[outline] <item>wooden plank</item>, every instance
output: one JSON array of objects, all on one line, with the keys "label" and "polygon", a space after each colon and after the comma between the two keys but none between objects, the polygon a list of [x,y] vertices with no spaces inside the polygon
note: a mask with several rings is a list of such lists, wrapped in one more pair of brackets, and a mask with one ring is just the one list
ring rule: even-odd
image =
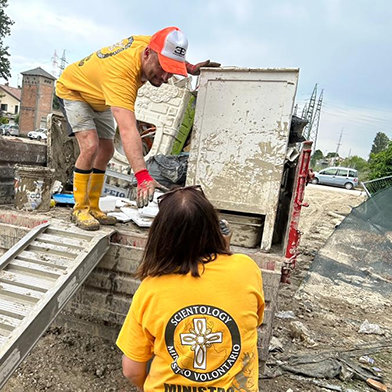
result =
[{"label": "wooden plank", "polygon": [[38,264],[53,266],[63,270],[67,269],[72,262],[68,259],[62,258],[58,256],[51,256],[48,254],[38,252],[24,251],[17,255],[17,259],[34,262]]},{"label": "wooden plank", "polygon": [[33,263],[21,260],[14,259],[6,268],[7,271],[14,270],[21,271],[21,272],[30,274],[34,276],[41,277],[44,279],[49,279],[56,280],[60,276],[64,274],[64,270],[60,270],[54,267],[43,265]]},{"label": "wooden plank", "polygon": [[39,241],[52,244],[59,244],[77,249],[85,249],[86,247],[86,243],[87,242],[82,239],[73,239],[67,238],[68,236],[67,232],[64,236],[60,236],[53,234],[42,233],[37,237],[37,241]]},{"label": "wooden plank", "polygon": [[47,291],[53,286],[53,281],[44,280],[36,278],[29,276],[25,276],[19,273],[12,272],[2,270],[4,271],[0,271],[0,282],[12,284],[29,289],[45,293]]}]

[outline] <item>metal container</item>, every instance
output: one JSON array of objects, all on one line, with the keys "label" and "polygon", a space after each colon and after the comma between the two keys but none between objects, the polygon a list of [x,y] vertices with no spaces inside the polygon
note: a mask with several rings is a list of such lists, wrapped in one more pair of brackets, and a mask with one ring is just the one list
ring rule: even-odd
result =
[{"label": "metal container", "polygon": [[257,246],[266,251],[271,248],[283,172],[287,151],[292,113],[298,78],[298,69],[204,68],[201,73],[187,175],[187,185],[200,184],[209,199],[217,209],[265,216],[261,243]]}]

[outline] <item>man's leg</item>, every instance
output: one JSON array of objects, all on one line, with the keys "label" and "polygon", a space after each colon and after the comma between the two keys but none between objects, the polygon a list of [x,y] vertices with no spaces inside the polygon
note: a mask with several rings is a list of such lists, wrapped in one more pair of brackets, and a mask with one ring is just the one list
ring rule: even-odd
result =
[{"label": "man's leg", "polygon": [[72,219],[76,224],[79,227],[86,230],[98,230],[100,226],[98,221],[92,216],[89,210],[89,185],[93,164],[98,151],[99,141],[97,133],[95,129],[81,131],[77,132],[76,131],[75,136],[78,142],[80,153],[75,163],[74,176],[74,195],[75,203],[72,215]]},{"label": "man's leg", "polygon": [[106,169],[107,165],[114,153],[113,139],[99,139],[98,150],[97,154],[94,160],[92,172],[90,179],[89,200],[90,214],[103,225],[114,225],[117,221],[115,217],[108,216],[99,209],[99,199],[102,191]]}]

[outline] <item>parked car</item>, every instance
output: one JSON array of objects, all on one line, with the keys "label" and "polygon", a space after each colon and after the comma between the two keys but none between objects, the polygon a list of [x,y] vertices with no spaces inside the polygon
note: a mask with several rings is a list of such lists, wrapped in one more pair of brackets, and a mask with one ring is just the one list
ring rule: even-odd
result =
[{"label": "parked car", "polygon": [[43,128],[39,128],[41,129],[36,129],[38,130],[28,132],[27,136],[31,139],[35,139],[39,141],[42,140],[46,140],[47,138],[47,129]]},{"label": "parked car", "polygon": [[7,124],[3,124],[1,127],[1,134],[5,136],[19,136],[19,126],[16,124],[11,124],[13,125]]},{"label": "parked car", "polygon": [[315,175],[312,181],[313,184],[322,184],[327,185],[344,187],[349,190],[355,188],[358,184],[358,174],[357,170],[351,168],[341,167],[330,167],[314,173]]}]

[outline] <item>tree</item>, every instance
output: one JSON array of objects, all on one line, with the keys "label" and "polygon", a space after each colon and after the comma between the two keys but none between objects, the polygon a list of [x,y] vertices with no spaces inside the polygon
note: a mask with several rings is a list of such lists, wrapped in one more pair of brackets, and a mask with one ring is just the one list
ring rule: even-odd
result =
[{"label": "tree", "polygon": [[332,158],[339,157],[339,154],[336,152],[328,152],[326,156],[326,158]]},{"label": "tree", "polygon": [[324,158],[324,156],[321,150],[317,149],[313,154],[311,158],[310,164],[313,168],[316,165],[317,161],[318,161]]},{"label": "tree", "polygon": [[350,157],[346,158],[341,162],[341,166],[352,168],[357,170],[360,172],[362,172],[368,169],[368,162],[364,159],[358,156],[355,155]]},{"label": "tree", "polygon": [[372,147],[370,153],[370,157],[372,157],[372,154],[376,154],[388,148],[389,141],[390,141],[388,137],[385,133],[381,132],[378,132],[375,137],[373,141]]},{"label": "tree", "polygon": [[0,77],[1,77],[7,80],[11,77],[10,68],[10,62],[8,58],[10,55],[8,51],[8,46],[3,46],[3,38],[10,35],[10,28],[14,22],[9,18],[5,12],[5,9],[8,5],[8,0],[0,0]]},{"label": "tree", "polygon": [[360,181],[364,181],[368,180],[369,176],[369,166],[368,162],[364,159],[358,156],[355,155],[344,159],[340,164],[341,166],[346,167],[352,168],[358,170]]},{"label": "tree", "polygon": [[369,175],[369,179],[374,179],[392,175],[392,143],[391,141],[386,149],[376,154],[372,154],[371,157],[372,158],[369,162],[369,167],[370,171]]}]

